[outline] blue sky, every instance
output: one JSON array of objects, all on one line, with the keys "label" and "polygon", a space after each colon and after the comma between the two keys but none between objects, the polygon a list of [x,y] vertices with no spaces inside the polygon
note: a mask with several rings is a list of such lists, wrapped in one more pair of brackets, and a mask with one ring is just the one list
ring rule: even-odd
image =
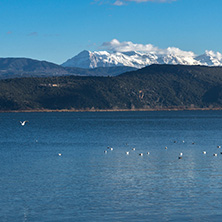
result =
[{"label": "blue sky", "polygon": [[116,38],[119,42],[130,41],[136,44],[151,44],[159,48],[176,47],[186,51],[192,51],[196,54],[203,54],[205,50],[210,50],[222,52],[222,0],[176,0],[172,1],[168,0],[0,0],[0,19],[1,23],[0,36],[0,57],[25,57],[42,60],[46,60],[60,64],[77,54],[84,49],[91,50],[99,50],[104,42],[108,42]]}]

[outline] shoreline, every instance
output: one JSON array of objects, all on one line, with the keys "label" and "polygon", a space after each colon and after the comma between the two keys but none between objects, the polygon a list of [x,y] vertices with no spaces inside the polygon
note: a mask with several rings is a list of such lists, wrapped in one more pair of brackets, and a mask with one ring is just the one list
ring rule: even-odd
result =
[{"label": "shoreline", "polygon": [[42,113],[59,112],[132,112],[139,111],[144,112],[144,111],[148,112],[159,111],[210,111],[210,110],[214,111],[218,110],[222,110],[222,107],[218,107],[220,108],[159,108],[141,109],[83,109],[85,110],[79,109],[58,109],[54,110],[48,109],[41,109],[23,110],[0,110],[0,113],[34,113],[34,112],[38,113]]}]

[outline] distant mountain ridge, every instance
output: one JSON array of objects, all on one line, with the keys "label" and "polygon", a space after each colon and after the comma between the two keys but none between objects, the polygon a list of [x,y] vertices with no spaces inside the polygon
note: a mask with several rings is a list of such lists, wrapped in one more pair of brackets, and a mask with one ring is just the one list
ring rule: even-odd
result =
[{"label": "distant mountain ridge", "polygon": [[40,76],[44,76],[46,77],[52,75],[50,76],[63,75],[67,75],[68,73],[65,68],[53,63],[45,61],[40,61],[32,59],[26,58],[0,58],[0,78],[11,78],[15,77]]},{"label": "distant mountain ridge", "polygon": [[178,65],[176,64],[183,65],[193,65],[216,66],[222,66],[222,56],[219,52],[215,53],[215,52],[206,50],[204,54],[199,56],[194,56],[194,54],[189,52],[183,53],[182,51],[178,51],[178,53],[173,52],[171,53],[168,52],[164,54],[164,53],[139,52],[137,51],[119,52],[97,51],[92,52],[90,51],[84,50],[77,55],[63,63],[62,66],[67,67],[74,67],[87,68],[106,67],[125,66],[137,68],[137,69],[154,64],[169,64]]},{"label": "distant mountain ridge", "polygon": [[129,67],[104,67],[92,69],[87,69],[72,67],[65,67],[49,62],[45,61],[41,61],[27,58],[0,58],[0,79],[14,78],[23,77],[41,77],[60,76],[67,75],[90,76],[113,76],[118,75],[124,72],[131,71],[135,70],[135,68]]}]

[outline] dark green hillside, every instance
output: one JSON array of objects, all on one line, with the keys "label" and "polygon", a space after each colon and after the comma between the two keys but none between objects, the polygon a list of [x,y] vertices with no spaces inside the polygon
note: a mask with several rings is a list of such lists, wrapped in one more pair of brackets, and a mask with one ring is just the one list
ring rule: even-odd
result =
[{"label": "dark green hillside", "polygon": [[133,82],[134,86],[137,86],[137,90],[141,90],[144,94],[143,101],[146,105],[153,107],[158,106],[162,107],[179,106],[184,106],[186,107],[193,106],[201,108],[202,107],[214,106],[218,107],[222,105],[220,99],[221,95],[222,77],[222,67],[215,67],[193,66],[169,65],[152,65],[152,66],[144,68],[134,72],[124,74],[119,77],[122,78],[127,79],[129,85]]},{"label": "dark green hillside", "polygon": [[222,67],[213,67],[170,65],[153,65],[142,69],[127,73],[114,77],[82,77],[72,76],[39,78],[23,78],[3,80],[0,81],[0,110],[12,110],[57,109],[78,109],[82,110],[97,109],[150,109],[173,108],[179,108],[183,109],[192,108],[222,108]]}]

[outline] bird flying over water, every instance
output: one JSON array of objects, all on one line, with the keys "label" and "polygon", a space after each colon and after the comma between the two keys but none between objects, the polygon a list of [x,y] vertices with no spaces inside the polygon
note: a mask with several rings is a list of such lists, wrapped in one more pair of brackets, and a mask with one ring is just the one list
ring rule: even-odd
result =
[{"label": "bird flying over water", "polygon": [[29,121],[26,120],[24,121],[20,121],[20,123],[23,127],[26,123],[27,122]]}]

